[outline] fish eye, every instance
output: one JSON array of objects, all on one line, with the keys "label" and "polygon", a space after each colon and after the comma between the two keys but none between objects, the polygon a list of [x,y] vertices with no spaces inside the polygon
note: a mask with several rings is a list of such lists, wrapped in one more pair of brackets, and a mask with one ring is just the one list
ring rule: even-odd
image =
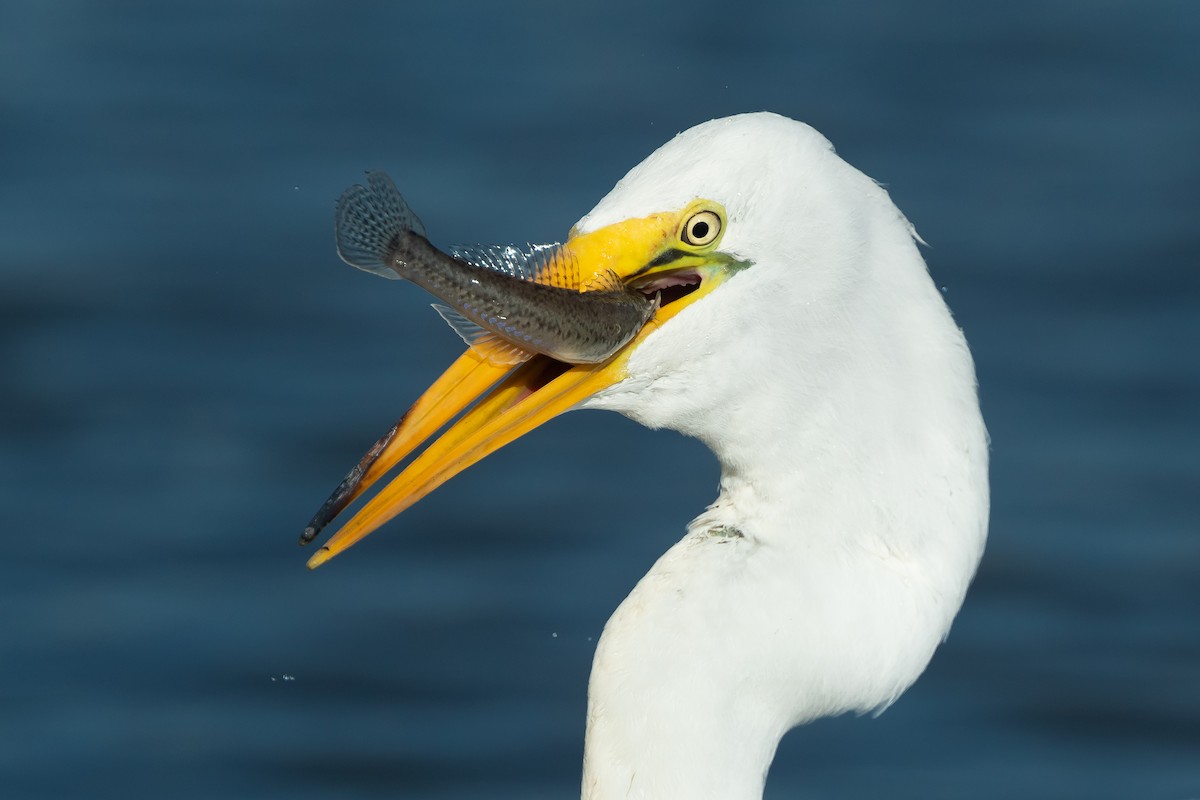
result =
[{"label": "fish eye", "polygon": [[684,224],[681,235],[684,242],[689,245],[699,247],[711,244],[718,236],[721,230],[721,218],[714,212],[710,210],[702,210],[691,216]]}]

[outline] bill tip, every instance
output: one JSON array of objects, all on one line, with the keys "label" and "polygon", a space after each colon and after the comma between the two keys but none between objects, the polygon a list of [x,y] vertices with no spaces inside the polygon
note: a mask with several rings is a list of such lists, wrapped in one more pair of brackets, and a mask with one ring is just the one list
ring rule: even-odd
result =
[{"label": "bill tip", "polygon": [[323,564],[330,559],[333,555],[332,551],[326,547],[322,547],[314,553],[312,557],[308,560],[306,565],[309,570],[315,569]]}]

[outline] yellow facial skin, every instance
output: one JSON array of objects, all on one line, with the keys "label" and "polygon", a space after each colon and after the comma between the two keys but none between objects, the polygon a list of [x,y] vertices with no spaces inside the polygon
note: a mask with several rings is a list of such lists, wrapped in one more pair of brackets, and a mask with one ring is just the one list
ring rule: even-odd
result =
[{"label": "yellow facial skin", "polygon": [[[709,200],[696,199],[678,211],[662,212],[613,224],[584,235],[574,233],[563,246],[579,263],[579,291],[588,291],[596,277],[610,272],[628,285],[652,290],[657,282],[669,282],[672,273],[699,276],[699,288],[661,308],[626,347],[602,364],[570,366],[539,355],[516,367],[494,364],[483,354],[469,348],[411,407],[390,435],[360,462],[361,475],[339,489],[329,503],[340,511],[441,428],[481,398],[324,544],[307,563],[314,569],[368,535],[462,470],[610,385],[623,379],[629,355],[656,329],[725,281],[740,265],[717,250],[728,221],[723,207]],[[323,520],[302,538],[302,545],[318,533]]]},{"label": "yellow facial skin", "polygon": [[[611,271],[627,284],[637,285],[647,283],[656,275],[665,272],[680,272],[704,266],[723,237],[725,225],[725,211],[719,204],[706,200],[696,200],[678,212],[661,212],[616,223],[586,234],[577,234],[574,230],[563,249],[573,255],[581,266],[581,291],[587,291],[592,276]],[[709,237],[697,238],[689,228],[695,228],[698,224],[708,225]]]}]

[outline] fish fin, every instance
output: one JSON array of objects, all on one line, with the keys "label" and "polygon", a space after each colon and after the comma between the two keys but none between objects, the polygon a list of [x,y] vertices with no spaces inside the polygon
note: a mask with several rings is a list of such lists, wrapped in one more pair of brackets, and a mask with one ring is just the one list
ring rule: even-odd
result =
[{"label": "fish fin", "polygon": [[560,288],[577,289],[580,284],[578,261],[572,252],[567,250],[561,244],[549,245],[530,245],[534,249],[532,255],[536,262],[535,269],[538,282]]},{"label": "fish fin", "polygon": [[578,288],[578,269],[576,260],[563,254],[563,247],[560,243],[538,244],[528,243],[522,247],[515,245],[454,245],[448,249],[454,257],[474,265],[483,267],[524,280],[557,287],[574,289]]},{"label": "fish fin", "polygon": [[485,336],[492,334],[481,326],[467,318],[457,311],[448,306],[434,303],[432,307],[468,345],[473,345]]},{"label": "fish fin", "polygon": [[618,275],[612,269],[605,269],[595,274],[579,286],[579,292],[591,292],[595,291],[612,292],[622,292],[627,289]]},{"label": "fish fin", "polygon": [[433,308],[468,345],[486,357],[489,362],[498,365],[514,365],[526,361],[532,354],[512,344],[467,318],[452,308],[441,304],[432,304]]},{"label": "fish fin", "polygon": [[382,171],[368,171],[367,186],[355,185],[346,190],[338,200],[335,215],[335,233],[338,253],[342,260],[354,267],[391,279],[399,279],[403,277],[396,269],[392,253],[395,235],[404,232],[412,232],[425,237],[424,226],[405,201],[390,178]]},{"label": "fish fin", "polygon": [[536,273],[530,261],[530,251],[523,250],[514,245],[454,245],[449,248],[450,254],[457,259],[507,275],[531,282],[536,282]]},{"label": "fish fin", "polygon": [[482,355],[490,363],[497,366],[513,366],[526,362],[533,354],[519,348],[494,335],[490,334],[486,337],[482,338],[473,344],[472,348]]}]

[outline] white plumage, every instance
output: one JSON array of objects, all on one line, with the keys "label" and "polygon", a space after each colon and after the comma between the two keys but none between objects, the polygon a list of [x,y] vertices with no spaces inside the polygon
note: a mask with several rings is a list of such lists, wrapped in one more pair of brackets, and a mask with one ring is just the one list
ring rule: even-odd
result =
[{"label": "white plumage", "polygon": [[823,137],[803,124],[767,113],[707,122],[678,136],[629,173],[576,227],[563,250],[591,274],[615,274],[624,284],[647,291],[692,289],[662,306],[631,342],[604,364],[571,366],[537,355],[512,371],[472,347],[446,371],[350,473],[314,518],[301,541],[307,541],[352,500],[462,410],[462,415],[312,556],[308,566],[317,568],[463,469],[572,406],[616,410],[650,427],[670,427],[707,443],[722,464],[720,495],[646,575],[609,620],[597,648],[591,676],[582,790],[585,800],[755,800],[785,731],[820,716],[885,708],[915,680],[950,627],[982,552],[988,524],[987,449],[970,354],[917,250],[914,231],[882,188],[841,160]]},{"label": "white plumage", "polygon": [[917,251],[912,228],[881,187],[840,159],[826,140],[808,126],[772,114],[750,114],[706,123],[677,136],[629,173],[576,227],[582,232],[703,197],[725,204],[729,220],[722,249],[754,264],[650,334],[629,357],[628,377],[588,400],[586,407],[616,410],[648,426],[674,429],[706,442],[722,464],[720,495],[646,575],[609,620],[596,652],[590,685],[582,797],[592,800],[620,798],[758,799],[779,739],[790,728],[821,716],[886,707],[916,679],[949,629],[983,550],[988,522],[987,447],[969,351]]}]

